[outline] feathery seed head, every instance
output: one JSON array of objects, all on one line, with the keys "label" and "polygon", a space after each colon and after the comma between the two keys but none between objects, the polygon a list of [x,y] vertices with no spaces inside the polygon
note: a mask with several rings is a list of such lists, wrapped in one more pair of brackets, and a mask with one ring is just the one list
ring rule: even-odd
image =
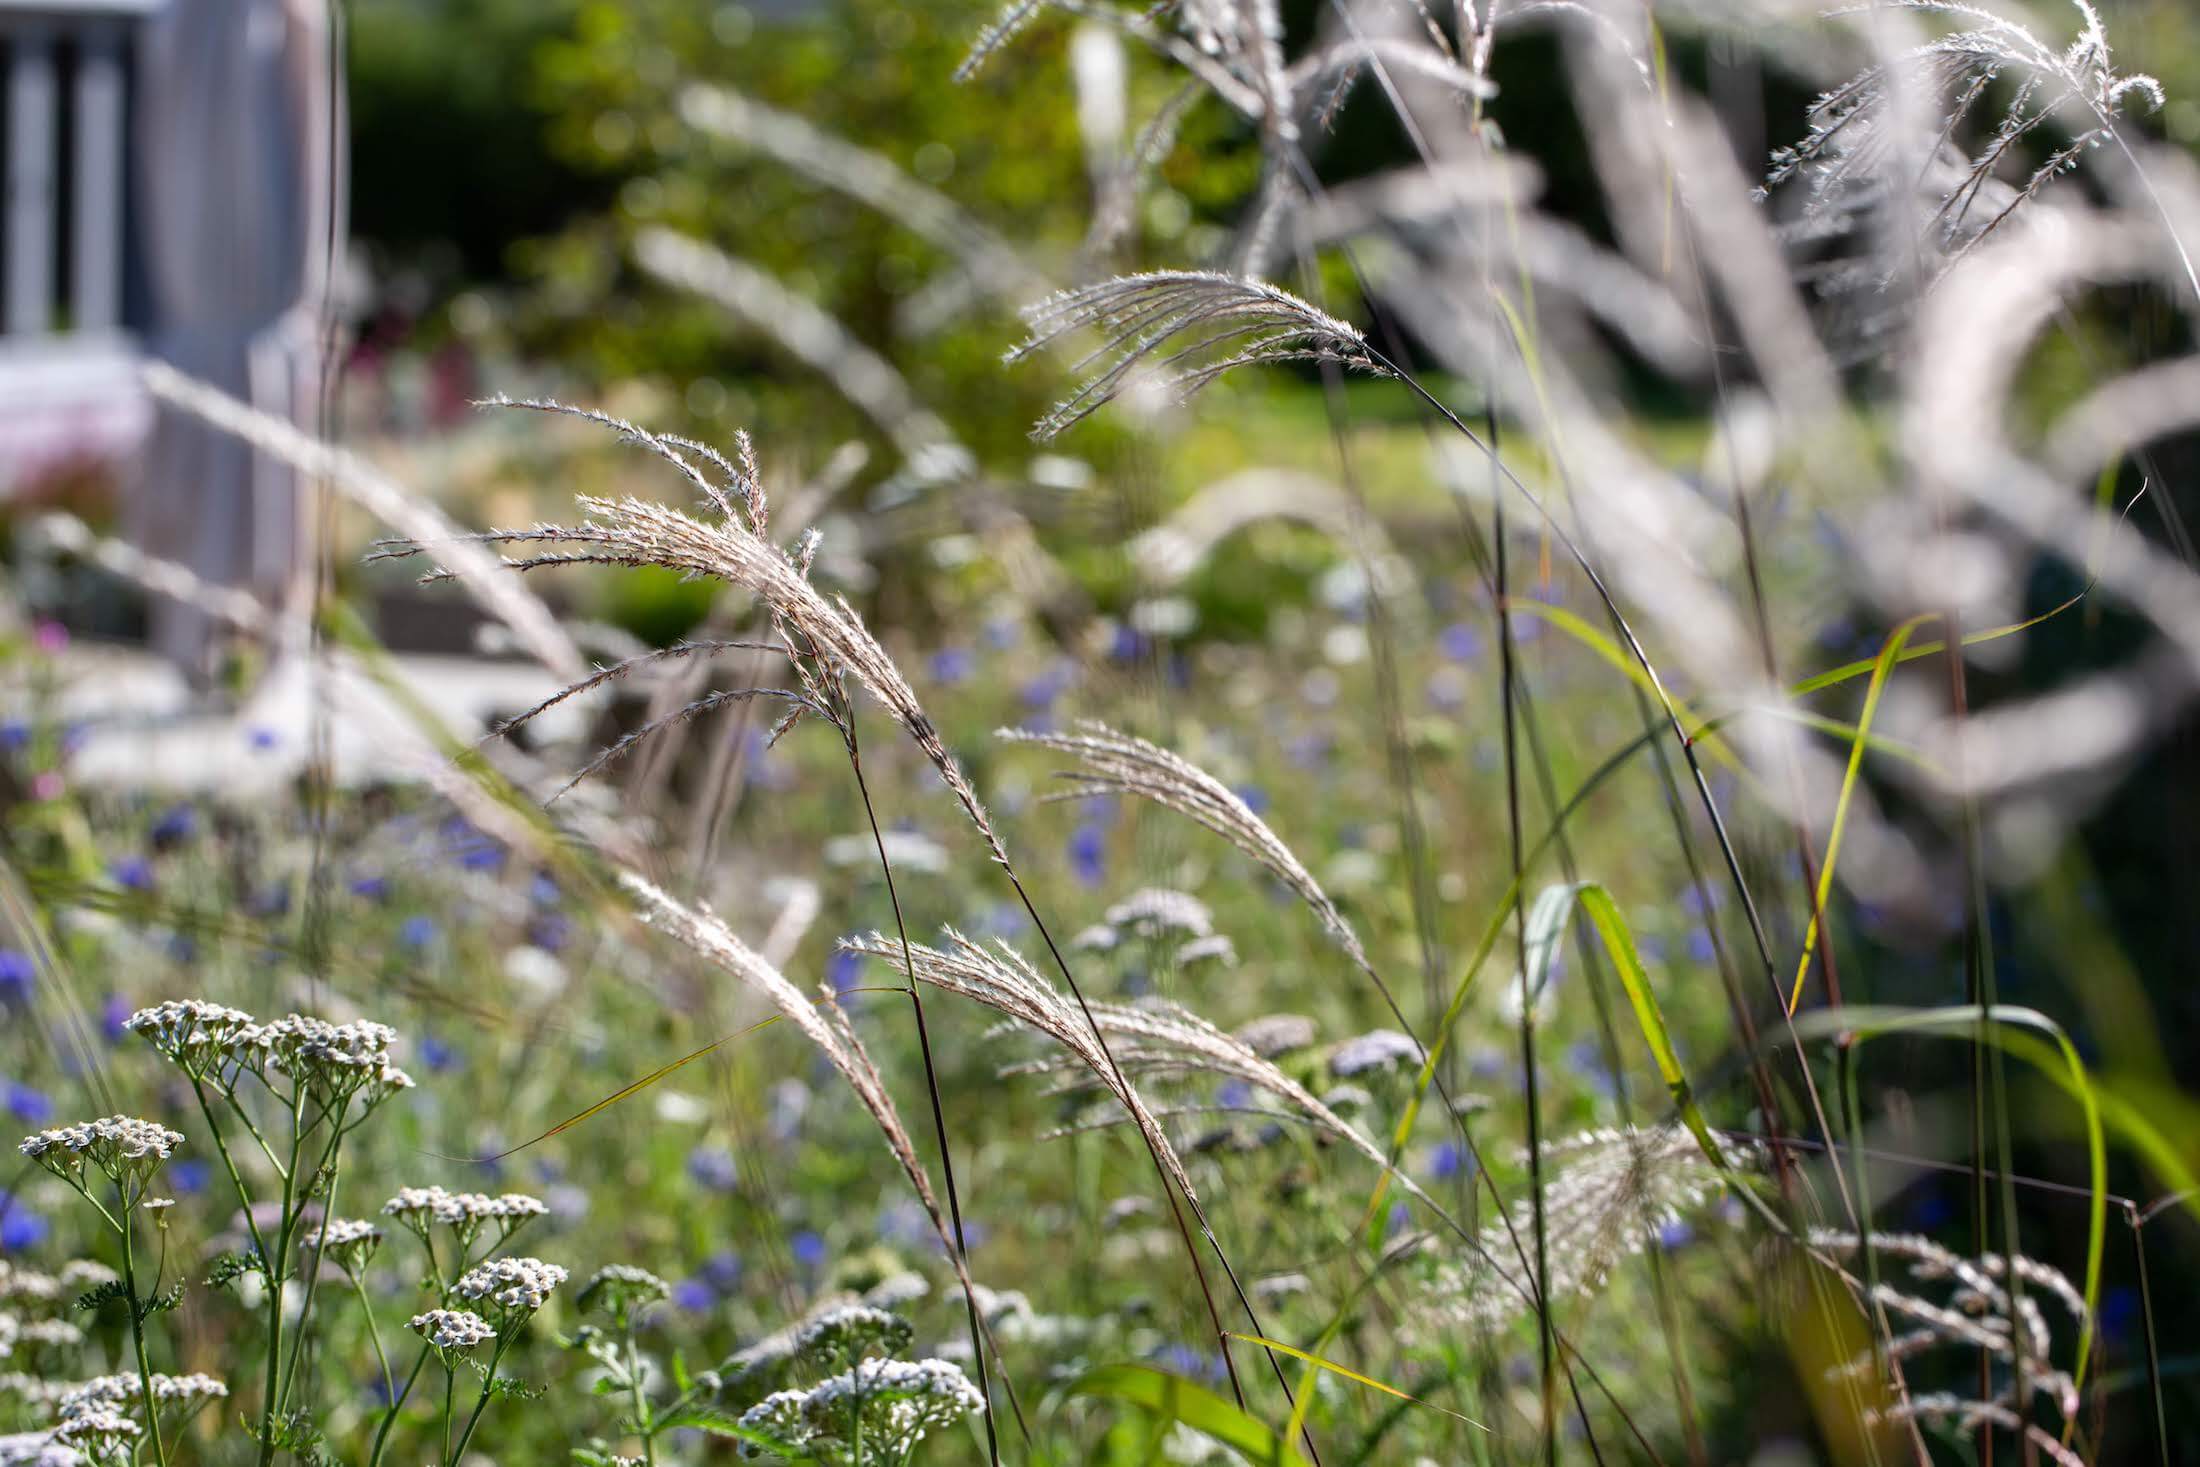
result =
[{"label": "feathery seed head", "polygon": [[1160,271],[1115,278],[1058,293],[1025,309],[1030,337],[1006,355],[1009,362],[1019,361],[1069,335],[1093,329],[1104,342],[1078,365],[1092,374],[1033,427],[1032,437],[1050,440],[1142,381],[1151,381],[1181,402],[1238,366],[1314,359],[1387,374],[1358,331],[1284,290],[1260,281],[1206,271]]}]

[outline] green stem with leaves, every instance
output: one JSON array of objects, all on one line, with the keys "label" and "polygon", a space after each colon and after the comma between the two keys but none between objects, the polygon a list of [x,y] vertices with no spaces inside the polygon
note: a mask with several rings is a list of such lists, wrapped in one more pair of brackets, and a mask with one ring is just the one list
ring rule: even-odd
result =
[{"label": "green stem with leaves", "polygon": [[[444,1467],[452,1467],[463,1454],[494,1392],[498,1367],[506,1350],[506,1339],[501,1333],[488,1365],[481,1394],[476,1401],[454,1448],[447,1447]],[[448,1432],[448,1405],[445,1425]]]}]

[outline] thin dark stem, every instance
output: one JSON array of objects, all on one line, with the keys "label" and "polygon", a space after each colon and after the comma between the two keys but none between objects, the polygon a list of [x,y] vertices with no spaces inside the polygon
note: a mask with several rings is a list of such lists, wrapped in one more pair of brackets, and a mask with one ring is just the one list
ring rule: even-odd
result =
[{"label": "thin dark stem", "polygon": [[[1524,1072],[1527,1148],[1534,1254],[1533,1274],[1540,1349],[1540,1421],[1544,1459],[1555,1467],[1557,1453],[1551,1308],[1547,1290],[1549,1276],[1547,1219],[1544,1206],[1540,1149],[1539,1094],[1534,1015],[1539,996],[1529,985],[1525,905],[1514,901],[1516,948],[1521,987],[1520,1042]],[[1492,496],[1492,531],[1500,659],[1502,737],[1505,774],[1509,861],[1516,891],[1523,881],[1524,869],[1518,770],[1515,649],[1508,606],[1508,564],[1507,535],[1501,493]],[[1487,420],[1493,466],[1497,465],[1497,423],[1493,405]]]},{"label": "thin dark stem", "polygon": [[[1130,1084],[1055,940],[1014,870],[1004,864],[1002,868],[1076,1001],[1117,1084],[1129,1094]],[[1236,1401],[1245,1405],[1243,1387],[1230,1351],[1230,1339],[1177,1201],[1177,1191],[1150,1140],[1146,1145],[1192,1262]],[[1197,1198],[1187,1192],[1183,1196],[1255,1334],[1266,1334],[1250,1298],[1235,1273]],[[1287,1402],[1295,1406],[1295,1397],[1274,1351],[1262,1348]],[[1302,1423],[1301,1434],[1314,1467],[1320,1467],[1320,1458],[1309,1428]]]},{"label": "thin dark stem", "polygon": [[2147,1378],[2153,1413],[2157,1455],[2162,1467],[2170,1467],[2170,1449],[2154,1310],[2148,1271],[2143,1225],[2138,1209],[2127,1205],[2126,1210],[2132,1233],[2143,1334]]},{"label": "thin dark stem", "polygon": [[[892,908],[911,1002],[956,1248],[966,1274],[968,1269],[967,1245],[940,1090],[926,1020],[904,916],[890,862],[862,766],[853,704],[846,708],[842,728],[847,755],[868,820]],[[983,1414],[989,1462],[998,1467],[1000,1459],[985,1345],[981,1332],[978,1304],[972,1290],[965,1289],[965,1302],[978,1387],[987,1404]]]}]

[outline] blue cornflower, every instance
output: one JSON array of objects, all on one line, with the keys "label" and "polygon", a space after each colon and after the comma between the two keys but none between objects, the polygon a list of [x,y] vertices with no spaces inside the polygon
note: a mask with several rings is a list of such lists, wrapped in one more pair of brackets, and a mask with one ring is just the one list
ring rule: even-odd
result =
[{"label": "blue cornflower", "polygon": [[159,816],[148,830],[149,838],[157,848],[179,844],[190,839],[195,832],[197,823],[195,810],[189,804],[178,804],[170,807]]},{"label": "blue cornflower", "polygon": [[10,1082],[6,1086],[6,1107],[11,1118],[22,1125],[30,1127],[42,1127],[56,1113],[53,1099],[42,1091],[20,1083]]},{"label": "blue cornflower", "polygon": [[12,1197],[0,1202],[0,1253],[19,1253],[27,1251],[42,1243],[51,1229],[43,1214]]},{"label": "blue cornflower", "polygon": [[151,864],[139,856],[121,858],[110,866],[109,875],[116,885],[126,890],[141,892],[151,891],[155,882]]},{"label": "blue cornflower", "polygon": [[721,1249],[708,1256],[701,1265],[700,1275],[710,1287],[722,1293],[732,1294],[739,1288],[745,1273],[745,1262],[738,1253],[729,1249]]},{"label": "blue cornflower", "polygon": [[845,995],[860,983],[863,971],[863,959],[860,954],[837,948],[827,957],[826,968],[827,980],[837,994]]},{"label": "blue cornflower", "polygon": [[1106,834],[1103,827],[1088,821],[1079,825],[1069,837],[1067,848],[1072,868],[1078,880],[1087,887],[1099,887],[1105,879]]},{"label": "blue cornflower", "polygon": [[709,1284],[701,1279],[692,1277],[673,1285],[672,1301],[679,1309],[690,1312],[700,1312],[711,1308],[717,1301],[717,1296]]},{"label": "blue cornflower", "polygon": [[36,980],[36,967],[28,953],[15,949],[0,949],[0,1002],[17,1003],[27,1002]]},{"label": "blue cornflower", "polygon": [[700,1145],[689,1153],[685,1167],[692,1180],[709,1189],[720,1191],[731,1191],[739,1185],[740,1176],[737,1161],[731,1153],[722,1148]]},{"label": "blue cornflower", "polygon": [[969,649],[957,647],[949,647],[935,651],[930,660],[931,677],[940,684],[951,686],[967,681],[976,671],[977,659]]},{"label": "blue cornflower", "polygon": [[827,1261],[828,1249],[823,1237],[814,1231],[805,1229],[795,1232],[789,1240],[790,1252],[797,1263],[807,1268],[819,1268]]},{"label": "blue cornflower", "polygon": [[1447,625],[1438,636],[1438,646],[1444,656],[1452,661],[1470,661],[1480,654],[1483,644],[1481,635],[1470,625],[1463,621]]},{"label": "blue cornflower", "polygon": [[408,917],[401,925],[398,934],[398,941],[405,946],[416,949],[425,948],[434,942],[438,935],[438,926],[432,918],[423,914]]}]

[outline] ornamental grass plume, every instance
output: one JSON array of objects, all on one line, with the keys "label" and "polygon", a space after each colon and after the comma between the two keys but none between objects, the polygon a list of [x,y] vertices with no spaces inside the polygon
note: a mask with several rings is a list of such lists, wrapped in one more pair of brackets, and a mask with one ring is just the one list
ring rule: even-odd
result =
[{"label": "ornamental grass plume", "polygon": [[829,989],[814,1003],[804,998],[789,979],[751,950],[711,912],[685,905],[633,871],[621,871],[619,881],[640,902],[644,919],[681,945],[761,995],[811,1041],[852,1090],[870,1114],[895,1161],[912,1186],[959,1279],[967,1288],[971,1282],[966,1264],[899,1113],[880,1076]]},{"label": "ornamental grass plume", "polygon": [[[796,678],[795,688],[752,688],[710,693],[622,740],[580,772],[583,778],[662,727],[742,699],[773,698],[790,709],[772,733],[778,738],[804,716],[817,716],[845,732],[850,714],[845,685],[852,679],[883,705],[935,768],[998,863],[1007,865],[1006,851],[979,799],[899,669],[844,598],[829,598],[812,584],[808,574],[818,541],[813,530],[790,552],[768,541],[769,504],[745,434],[734,461],[694,441],[658,434],[622,420],[548,400],[494,400],[497,405],[565,415],[604,425],[675,467],[714,512],[707,522],[665,505],[629,498],[580,497],[587,517],[574,526],[545,525],[460,537],[468,543],[528,547],[528,555],[504,563],[520,571],[579,564],[653,566],[740,585],[761,603]],[[393,541],[379,548],[382,558],[418,556],[431,548],[420,541]],[[654,656],[690,656],[694,649],[674,647]],[[448,573],[438,566],[422,579],[438,580]]]},{"label": "ornamental grass plume", "polygon": [[[1890,1403],[1867,1411],[1870,1421],[1950,1423],[1967,1432],[1986,1427],[2015,1433],[2028,1451],[2041,1451],[2062,1467],[2076,1467],[2082,1460],[2032,1418],[2035,1402],[2045,1402],[2064,1421],[2076,1420],[2081,1402],[2072,1374],[2053,1363],[2061,1340],[2038,1296],[2054,1300],[2057,1313],[2083,1341],[2093,1318],[2082,1294],[2063,1272],[2034,1258],[1994,1253],[1971,1259],[1920,1235],[1813,1228],[1806,1240],[1814,1253],[1837,1264],[1856,1258],[1868,1272],[1865,1279],[1844,1271],[1843,1281],[1900,1328],[1825,1371],[1832,1381],[1885,1379],[1898,1386],[1903,1363],[1935,1350],[1962,1351],[1993,1362],[1987,1391],[1976,1393],[1890,1391]],[[1882,1279],[1878,1265],[1883,1258],[1901,1264],[1902,1283]]]},{"label": "ornamental grass plume", "polygon": [[[1539,1200],[1550,1241],[1544,1291],[1551,1304],[1594,1296],[1619,1263],[1650,1248],[1667,1228],[1684,1222],[1727,1194],[1737,1172],[1762,1170],[1769,1155],[1761,1145],[1729,1137],[1724,1144],[1727,1167],[1714,1166],[1687,1128],[1677,1124],[1651,1129],[1603,1128],[1541,1143],[1546,1180]],[[1439,1292],[1446,1318],[1487,1328],[1503,1326],[1523,1313],[1523,1294],[1482,1269],[1445,1267]],[[1513,1203],[1509,1217],[1485,1229],[1479,1252],[1484,1259],[1496,1256],[1534,1225],[1532,1202]]]},{"label": "ornamental grass plume", "polygon": [[1357,935],[1317,881],[1276,833],[1229,787],[1187,759],[1142,738],[1120,732],[1097,720],[1082,720],[1069,732],[1003,728],[996,736],[1009,742],[1034,745],[1073,757],[1078,766],[1056,773],[1067,787],[1047,798],[1069,800],[1115,793],[1128,794],[1165,807],[1196,821],[1269,870],[1309,907],[1325,931],[1364,974],[1375,974]]},{"label": "ornamental grass plume", "polygon": [[1160,271],[1111,279],[1056,294],[1024,311],[1031,335],[1006,357],[1012,364],[1077,333],[1096,331],[1104,343],[1074,365],[1090,376],[1032,427],[1034,439],[1050,440],[1135,386],[1153,385],[1181,403],[1238,366],[1290,362],[1327,362],[1382,375],[1395,375],[1352,326],[1267,283],[1209,271]]}]

